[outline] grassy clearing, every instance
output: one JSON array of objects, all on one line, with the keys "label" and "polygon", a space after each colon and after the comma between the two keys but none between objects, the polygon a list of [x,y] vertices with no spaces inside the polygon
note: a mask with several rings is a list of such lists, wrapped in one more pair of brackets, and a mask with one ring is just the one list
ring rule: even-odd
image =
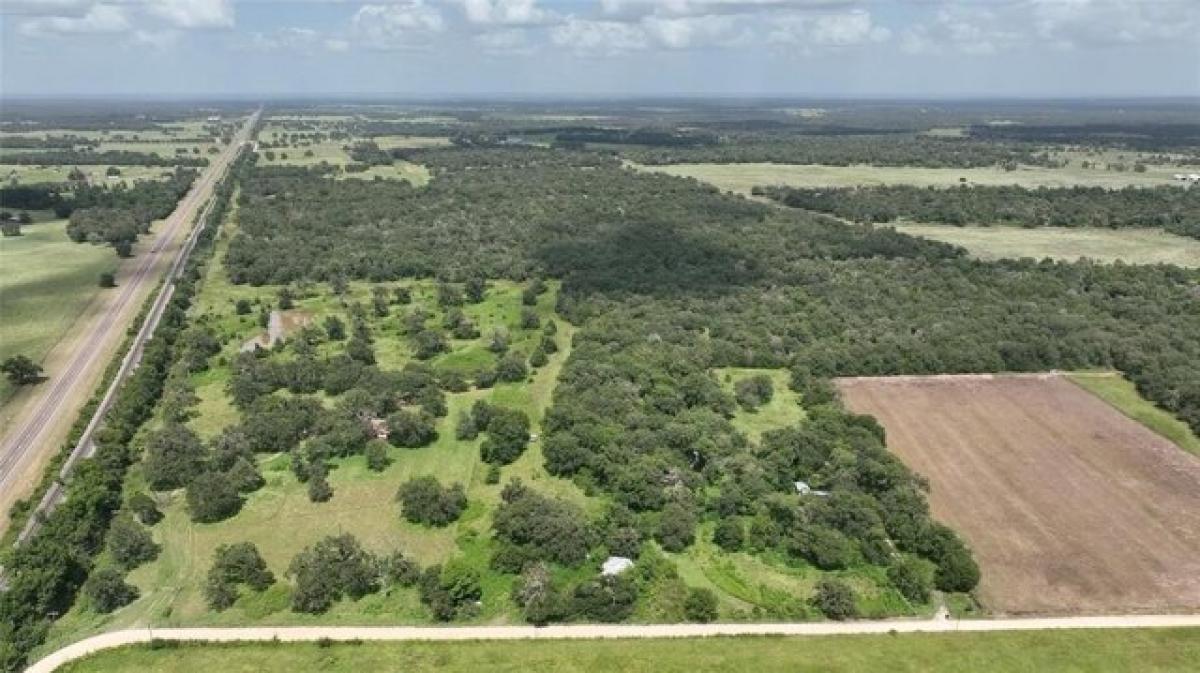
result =
[{"label": "grassy clearing", "polygon": [[734,425],[757,443],[764,432],[793,425],[801,421],[805,416],[798,397],[789,387],[790,377],[788,370],[779,369],[721,368],[713,371],[726,393],[733,394],[735,383],[751,376],[766,374],[772,381],[774,393],[771,401],[753,411],[749,411],[739,406],[732,421]]},{"label": "grassy clearing", "polygon": [[841,187],[879,185],[906,185],[946,187],[962,184],[961,178],[966,178],[966,184],[981,185],[1019,185],[1029,187],[1067,187],[1077,185],[1116,188],[1132,185],[1149,186],[1176,184],[1171,176],[1180,169],[1167,166],[1152,166],[1144,173],[1110,171],[1101,169],[1084,169],[1073,161],[1070,166],[1059,169],[1023,166],[1014,171],[1006,171],[1000,168],[943,168],[801,165],[762,163],[724,164],[680,164],[665,166],[644,166],[633,164],[636,168],[693,178],[713,184],[722,189],[748,195],[752,187],[764,185],[783,185],[795,187]]},{"label": "grassy clearing", "polygon": [[[97,284],[99,273],[117,268],[117,259],[110,247],[78,244],[71,241],[65,233],[65,219],[23,226],[21,237],[0,237],[0,360],[16,354],[23,354],[40,361],[65,334],[99,289]],[[0,384],[0,403],[7,401],[13,391],[4,379]]]},{"label": "grassy clearing", "polygon": [[1135,264],[1153,264],[1162,263],[1194,268],[1200,267],[1200,240],[1175,235],[1156,229],[1111,229],[1044,227],[1031,229],[1006,226],[984,227],[961,227],[931,224],[898,224],[895,228],[901,232],[962,246],[978,258],[986,260],[1029,257],[1040,259],[1046,257],[1070,261],[1087,258],[1103,262],[1122,261]]},{"label": "grassy clearing", "polygon": [[378,136],[371,138],[381,149],[415,148],[438,147],[443,147],[451,145],[450,139],[446,137],[433,137],[398,135],[392,135],[388,136]]},{"label": "grassy clearing", "polygon": [[1141,397],[1133,383],[1117,374],[1105,372],[1096,373],[1088,372],[1080,372],[1066,375],[1069,380],[1102,399],[1126,415],[1189,452],[1200,456],[1200,438],[1195,435],[1187,425],[1168,412]]},{"label": "grassy clearing", "polygon": [[[211,158],[214,153],[209,152],[210,148],[220,149],[220,146],[213,142],[161,142],[133,141],[104,141],[95,150],[96,152],[115,151],[125,151],[152,154],[166,158],[171,158],[179,156]],[[181,149],[186,151],[185,155],[176,151]],[[200,149],[198,153],[193,150]]]},{"label": "grassy clearing", "polygon": [[[71,171],[76,167],[68,165],[26,165],[0,164],[0,178],[7,184],[31,184],[53,182],[67,182]],[[89,183],[96,184],[106,184],[113,185],[123,182],[128,185],[140,180],[157,180],[166,178],[174,170],[170,167],[122,166],[117,167],[121,172],[120,178],[110,178],[105,174],[109,166],[97,165],[82,165],[78,167],[87,177]]]},{"label": "grassy clearing", "polygon": [[782,637],[729,637],[694,639],[407,643],[363,643],[359,644],[275,643],[214,645],[138,646],[104,652],[62,668],[63,673],[107,673],[111,671],[207,672],[212,670],[277,672],[390,670],[454,672],[551,670],[555,671],[689,673],[713,671],[753,670],[763,672],[837,671],[843,673],[884,671],[929,673],[971,671],[975,673],[1022,673],[1034,671],[1070,671],[1074,673],[1106,673],[1114,671],[1154,671],[1161,673],[1193,671],[1200,654],[1200,629],[1151,629],[1142,630],[1113,630]]}]

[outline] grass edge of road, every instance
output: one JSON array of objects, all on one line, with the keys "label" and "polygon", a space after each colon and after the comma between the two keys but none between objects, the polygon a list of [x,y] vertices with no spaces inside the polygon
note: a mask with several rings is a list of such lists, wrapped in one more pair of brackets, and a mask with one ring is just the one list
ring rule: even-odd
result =
[{"label": "grass edge of road", "polygon": [[1200,458],[1200,438],[1182,421],[1169,411],[1160,408],[1141,396],[1132,382],[1115,372],[1073,372],[1067,374],[1066,378],[1135,421],[1189,453]]},{"label": "grass edge of road", "polygon": [[407,671],[463,672],[478,670],[516,671],[520,670],[688,672],[735,670],[752,666],[763,672],[836,670],[848,673],[882,670],[931,672],[971,670],[980,673],[1006,673],[1031,670],[1068,670],[1086,672],[1121,670],[1189,671],[1200,656],[1200,627],[1122,629],[1060,629],[1029,631],[797,636],[719,636],[690,638],[541,640],[392,641],[235,642],[209,643],[157,641],[96,652],[59,668],[64,673],[105,673],[128,670],[197,673],[231,665],[267,673],[301,670],[347,671],[381,670],[403,660]]}]

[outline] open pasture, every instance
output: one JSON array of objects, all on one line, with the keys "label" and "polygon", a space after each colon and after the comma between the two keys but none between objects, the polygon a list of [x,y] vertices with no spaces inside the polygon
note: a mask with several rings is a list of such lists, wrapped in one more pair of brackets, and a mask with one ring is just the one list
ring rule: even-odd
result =
[{"label": "open pasture", "polygon": [[198,673],[216,670],[250,670],[263,672],[396,670],[400,661],[404,671],[448,673],[481,671],[516,671],[691,673],[742,670],[787,673],[817,672],[872,673],[883,670],[900,673],[1072,671],[1078,673],[1143,670],[1167,673],[1191,671],[1200,653],[1200,630],[1194,629],[1117,630],[784,637],[742,637],[623,640],[403,643],[370,642],[357,644],[279,643],[186,645],[163,647],[137,646],[104,652],[63,667],[63,673],[104,673],[123,671]]},{"label": "open pasture", "polygon": [[837,382],[849,408],[875,416],[888,432],[888,447],[931,483],[930,502],[934,516],[965,536],[980,562],[983,577],[978,592],[985,608],[1001,614],[1192,611],[1200,607],[1200,460],[1059,375],[965,375],[961,376],[850,378]]},{"label": "open pasture", "polygon": [[964,247],[975,257],[985,260],[1008,258],[1049,258],[1070,261],[1086,258],[1102,262],[1122,261],[1135,264],[1155,264],[1162,263],[1194,268],[1200,267],[1200,240],[1174,235],[1158,229],[1118,229],[1050,227],[1024,228],[1008,226],[981,227],[977,226],[961,227],[938,224],[901,223],[894,226],[898,231]]},{"label": "open pasture", "polygon": [[718,164],[679,164],[659,166],[636,166],[641,169],[662,172],[683,177],[691,177],[713,184],[721,189],[748,195],[754,186],[779,185],[803,188],[820,187],[844,187],[878,185],[906,185],[948,187],[960,185],[1015,185],[1030,187],[1098,186],[1112,188],[1173,184],[1172,174],[1181,169],[1164,166],[1150,166],[1144,174],[1131,171],[1118,172],[1100,169],[1084,169],[1074,162],[1069,166],[1060,169],[1024,165],[1010,172],[998,167],[974,168],[943,168],[807,165],[760,163]]},{"label": "open pasture", "polygon": [[0,178],[6,184],[19,184],[24,185],[42,183],[54,183],[67,182],[73,169],[77,168],[87,177],[87,181],[92,184],[116,184],[122,182],[128,185],[140,180],[158,180],[168,176],[174,170],[170,167],[132,166],[117,166],[121,176],[110,177],[106,174],[108,166],[100,165],[82,165],[77,167],[68,165],[22,165],[0,164]]}]

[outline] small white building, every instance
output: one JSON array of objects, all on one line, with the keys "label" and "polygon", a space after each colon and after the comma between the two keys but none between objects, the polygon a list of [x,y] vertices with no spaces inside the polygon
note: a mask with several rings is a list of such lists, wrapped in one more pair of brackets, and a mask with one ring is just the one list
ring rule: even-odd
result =
[{"label": "small white building", "polygon": [[799,495],[812,495],[820,497],[824,497],[829,495],[828,491],[812,489],[808,483],[804,481],[794,481],[794,487]]},{"label": "small white building", "polygon": [[619,575],[633,567],[634,563],[632,560],[626,557],[611,556],[606,559],[602,565],[602,575],[609,576]]}]

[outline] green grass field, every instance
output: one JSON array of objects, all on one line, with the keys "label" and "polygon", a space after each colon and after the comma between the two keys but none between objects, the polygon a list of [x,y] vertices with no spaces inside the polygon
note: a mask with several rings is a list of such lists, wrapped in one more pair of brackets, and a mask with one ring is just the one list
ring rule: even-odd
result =
[{"label": "green grass field", "polygon": [[[99,273],[116,269],[117,259],[110,247],[80,244],[70,241],[65,232],[66,220],[56,220],[23,226],[21,237],[0,237],[0,360],[20,353],[39,361],[64,335],[95,294],[101,291],[97,284]],[[6,402],[13,392],[7,380],[0,380],[0,404]]]},{"label": "green grass field", "polygon": [[443,147],[451,145],[450,139],[446,137],[431,137],[419,136],[392,135],[388,136],[379,136],[371,138],[381,149],[412,148],[439,147]]},{"label": "green grass field", "polygon": [[1030,257],[1040,259],[1046,257],[1070,261],[1084,257],[1103,262],[1122,261],[1135,264],[1152,264],[1163,263],[1194,268],[1200,267],[1200,240],[1175,235],[1156,229],[1113,229],[1049,227],[1025,228],[1006,226],[980,227],[961,227],[932,224],[899,224],[894,227],[901,232],[962,246],[975,256],[984,260]]},{"label": "green grass field", "polygon": [[[0,164],[0,179],[6,184],[31,184],[51,182],[66,182],[70,173],[76,167],[67,165],[49,165],[45,166],[29,165]],[[173,169],[169,167],[129,166],[119,166],[122,175],[118,178],[110,178],[106,176],[107,165],[82,165],[77,167],[87,176],[90,183],[114,185],[123,182],[127,185],[139,180],[156,180],[165,178]]]},{"label": "green grass field", "polygon": [[257,671],[263,673],[381,671],[432,672],[519,671],[688,673],[738,671],[774,672],[901,673],[1110,673],[1132,671],[1167,673],[1194,671],[1200,658],[1200,629],[1017,632],[798,637],[726,637],[699,639],[405,643],[318,644],[314,643],[269,643],[257,644],[137,646],[103,652],[59,669],[65,673],[104,673],[126,671],[189,673]]},{"label": "green grass field", "polygon": [[[343,166],[351,163],[351,158],[343,148],[347,141],[317,143],[307,146],[280,148],[261,148],[258,153],[261,165],[279,165],[312,166],[324,162],[332,165]],[[426,167],[403,161],[396,161],[392,166],[372,166],[366,171],[355,173],[342,172],[337,174],[337,179],[400,179],[407,180],[415,186],[422,186],[430,180],[430,173]],[[268,151],[274,158],[268,158]]]},{"label": "green grass field", "polygon": [[1181,169],[1165,166],[1150,166],[1145,173],[1107,171],[1102,169],[1084,169],[1074,162],[1062,169],[1024,166],[1012,172],[998,168],[941,168],[803,165],[760,163],[722,164],[679,164],[663,166],[634,166],[640,169],[693,178],[713,184],[722,189],[748,195],[753,186],[780,185],[799,187],[844,187],[870,185],[905,185],[947,187],[961,184],[961,178],[974,185],[1019,185],[1029,187],[1062,187],[1078,185],[1117,188],[1130,185],[1145,186],[1176,184],[1171,176]]},{"label": "green grass field", "polygon": [[1117,374],[1106,372],[1080,372],[1068,374],[1068,379],[1102,399],[1123,413],[1193,454],[1200,456],[1200,438],[1195,435],[1187,425],[1168,412],[1155,406],[1140,395],[1133,383]]},{"label": "green grass field", "polygon": [[736,382],[756,375],[765,374],[771,378],[774,392],[772,400],[753,411],[749,411],[739,406],[732,421],[735,426],[756,442],[761,438],[762,433],[796,424],[804,419],[804,413],[797,395],[789,387],[790,376],[787,370],[770,370],[743,368],[721,368],[713,371],[724,390],[732,396]]}]

